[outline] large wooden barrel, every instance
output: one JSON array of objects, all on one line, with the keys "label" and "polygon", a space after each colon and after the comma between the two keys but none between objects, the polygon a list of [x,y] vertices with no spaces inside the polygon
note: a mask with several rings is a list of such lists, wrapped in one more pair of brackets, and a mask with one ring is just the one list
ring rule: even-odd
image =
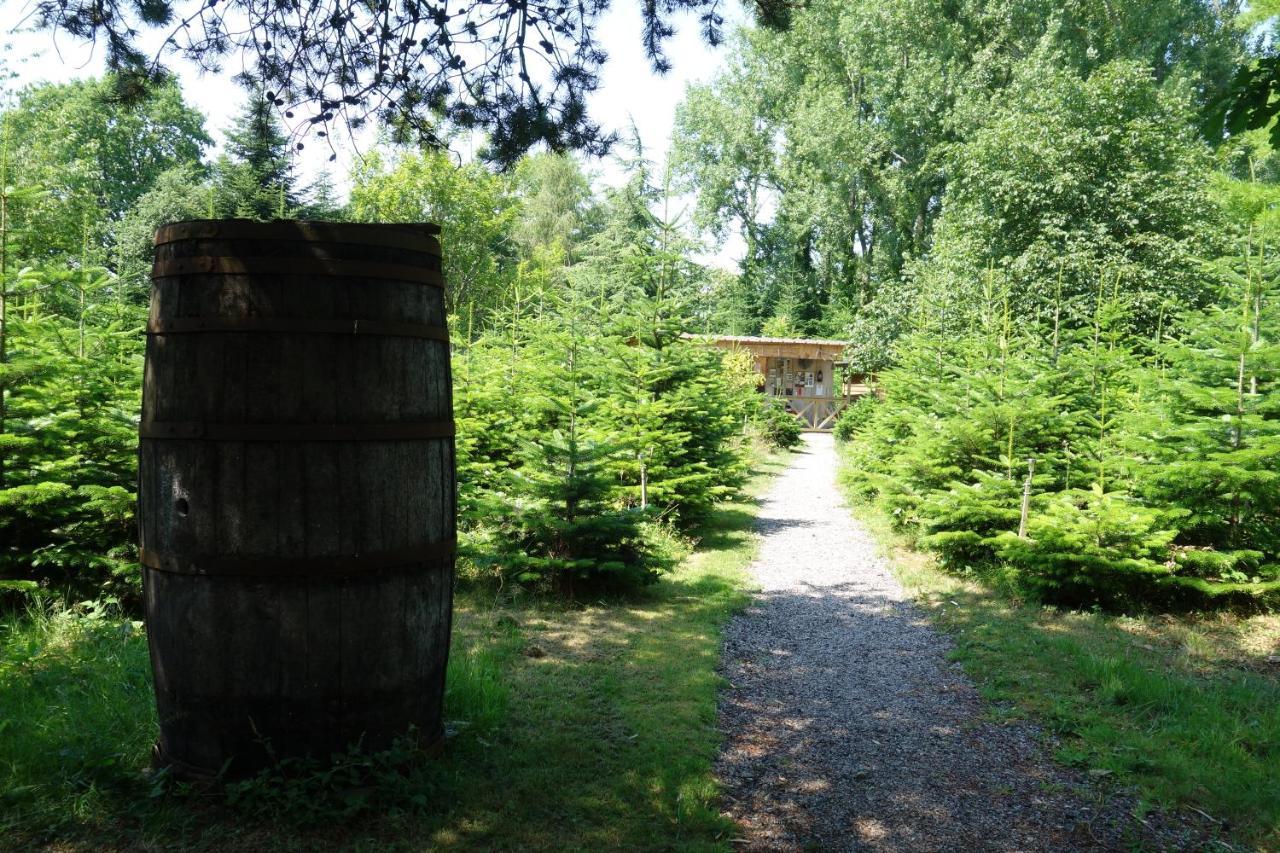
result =
[{"label": "large wooden barrel", "polygon": [[324,758],[355,743],[376,751],[412,729],[430,745],[442,736],[441,710],[450,630],[455,532],[455,472],[450,371],[439,245],[436,226],[218,220],[166,224],[156,234],[140,443],[139,508],[146,615],[160,726],[157,761],[185,775],[250,773],[281,757],[309,755]]}]

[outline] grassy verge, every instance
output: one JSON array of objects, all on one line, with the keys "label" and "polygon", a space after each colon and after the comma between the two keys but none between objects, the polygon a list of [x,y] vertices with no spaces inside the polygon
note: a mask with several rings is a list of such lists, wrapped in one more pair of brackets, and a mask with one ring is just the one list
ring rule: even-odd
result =
[{"label": "grassy verge", "polygon": [[[751,498],[720,506],[703,531],[698,549],[663,581],[631,598],[573,604],[499,597],[490,591],[462,590],[457,600],[446,712],[455,733],[442,759],[406,767],[354,755],[335,770],[306,769],[291,780],[263,779],[220,792],[200,792],[157,783],[144,775],[155,727],[146,644],[139,625],[118,620],[92,607],[0,621],[0,848],[101,849],[105,848],[282,849],[721,849],[729,828],[715,809],[711,765],[718,738],[714,726],[720,627],[745,598],[744,577],[758,540],[750,529],[757,505]],[[786,461],[777,457],[763,462],[748,492],[757,495]]]},{"label": "grassy verge", "polygon": [[1031,717],[1051,733],[1058,761],[1088,769],[1095,777],[1137,789],[1147,801],[1167,807],[1193,808],[1221,825],[1226,834],[1259,849],[1280,849],[1280,615],[1242,617],[1230,615],[1122,617],[1090,612],[1072,612],[1036,606],[980,580],[943,572],[931,556],[913,549],[872,506],[858,505],[857,514],[883,544],[901,581],[956,643],[954,654],[1000,714]]}]

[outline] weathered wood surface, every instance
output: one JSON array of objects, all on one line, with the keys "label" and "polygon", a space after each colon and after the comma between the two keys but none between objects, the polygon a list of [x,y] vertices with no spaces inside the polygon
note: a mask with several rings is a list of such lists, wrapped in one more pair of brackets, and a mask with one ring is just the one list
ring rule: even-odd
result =
[{"label": "weathered wood surface", "polygon": [[[455,527],[455,480],[450,369],[442,288],[396,269],[440,273],[440,247],[427,227],[230,222],[186,223],[158,231],[143,404],[139,497],[147,620],[160,718],[159,760],[187,772],[217,772],[229,759],[231,774],[249,773],[276,757],[309,754],[323,757],[357,742],[377,750],[413,726],[427,741],[438,739],[450,627]],[[203,258],[237,259],[245,263],[176,263]],[[353,275],[352,264],[366,264],[369,275]],[[341,264],[338,274],[326,274],[325,264]]]},{"label": "weathered wood surface", "polygon": [[777,397],[773,399],[785,401],[788,411],[804,424],[804,430],[823,432],[832,430],[839,415],[852,401],[850,397],[812,397]]},{"label": "weathered wood surface", "polygon": [[839,361],[848,344],[844,341],[812,339],[769,338],[749,336],[709,335],[686,335],[691,339],[705,342],[723,349],[744,349],[758,357],[804,359],[820,361]]}]

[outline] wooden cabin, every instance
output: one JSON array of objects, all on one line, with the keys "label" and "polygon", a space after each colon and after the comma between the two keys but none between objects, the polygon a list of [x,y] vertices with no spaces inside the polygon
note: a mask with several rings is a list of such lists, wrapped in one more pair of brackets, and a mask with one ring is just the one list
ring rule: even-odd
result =
[{"label": "wooden cabin", "polygon": [[765,395],[779,399],[786,410],[803,422],[806,431],[831,431],[841,410],[855,399],[871,392],[866,375],[849,373],[842,355],[848,343],[837,340],[779,338],[748,336],[696,335],[691,337],[725,349],[745,349],[753,355],[757,371],[764,379],[761,390]]}]

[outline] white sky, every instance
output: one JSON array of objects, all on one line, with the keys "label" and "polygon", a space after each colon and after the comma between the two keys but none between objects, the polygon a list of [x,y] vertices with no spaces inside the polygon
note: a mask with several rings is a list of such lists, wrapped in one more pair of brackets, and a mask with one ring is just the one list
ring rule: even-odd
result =
[{"label": "white sky", "polygon": [[[601,41],[610,55],[604,70],[601,89],[591,98],[590,107],[595,118],[605,126],[625,132],[634,120],[650,157],[659,163],[664,157],[670,141],[676,105],[682,100],[686,86],[692,83],[708,82],[725,62],[730,47],[711,48],[701,39],[695,17],[690,14],[677,19],[678,31],[666,49],[674,69],[664,77],[654,75],[644,54],[640,36],[641,16],[638,0],[614,0],[613,6],[602,21],[600,31]],[[747,19],[739,0],[728,0],[726,11],[726,35]]]}]

